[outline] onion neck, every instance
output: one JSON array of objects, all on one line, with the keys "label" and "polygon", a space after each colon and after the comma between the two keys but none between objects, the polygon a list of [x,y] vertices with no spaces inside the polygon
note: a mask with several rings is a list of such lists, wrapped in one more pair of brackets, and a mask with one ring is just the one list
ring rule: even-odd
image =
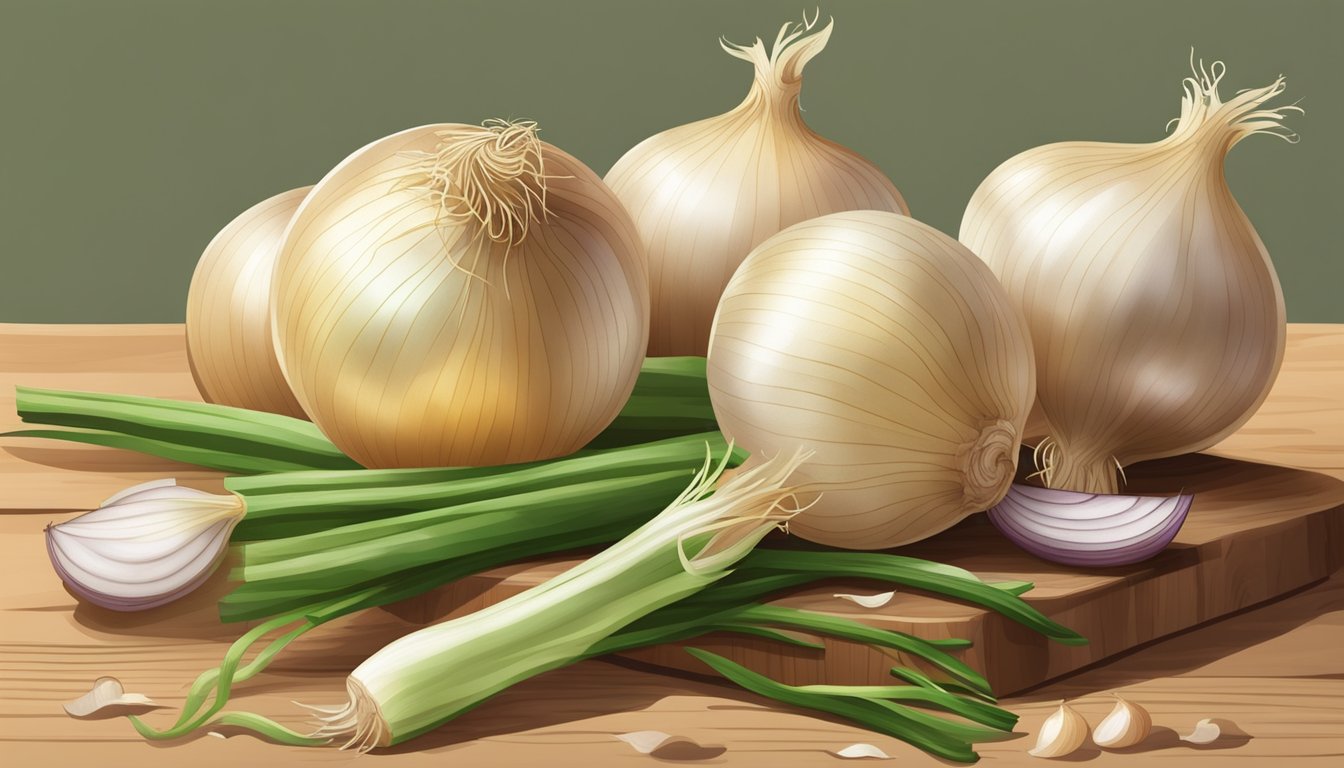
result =
[{"label": "onion neck", "polygon": [[806,64],[826,46],[833,27],[831,20],[824,28],[816,29],[818,18],[805,19],[802,23],[789,23],[782,26],[769,50],[759,37],[751,46],[737,45],[721,41],[722,48],[732,56],[752,63],[755,69],[755,79],[750,91],[738,110],[753,110],[780,124],[806,130],[799,106],[803,70]]},{"label": "onion neck", "polygon": [[1176,129],[1159,144],[1202,148],[1220,161],[1229,149],[1244,138],[1259,133],[1277,136],[1291,143],[1297,141],[1297,136],[1280,122],[1291,112],[1302,113],[1302,109],[1294,105],[1269,108],[1266,103],[1284,92],[1286,85],[1285,77],[1280,76],[1268,86],[1242,91],[1224,103],[1219,96],[1218,88],[1226,67],[1219,60],[1206,69],[1202,60],[1195,64],[1192,51],[1191,69],[1193,74],[1183,81],[1184,94],[1182,98],[1180,116],[1174,120]]},{"label": "onion neck", "polygon": [[736,110],[740,112],[748,110],[763,120],[785,130],[796,130],[811,133],[802,116],[800,104],[801,83],[784,86],[764,83],[759,76],[752,86],[747,96]]}]

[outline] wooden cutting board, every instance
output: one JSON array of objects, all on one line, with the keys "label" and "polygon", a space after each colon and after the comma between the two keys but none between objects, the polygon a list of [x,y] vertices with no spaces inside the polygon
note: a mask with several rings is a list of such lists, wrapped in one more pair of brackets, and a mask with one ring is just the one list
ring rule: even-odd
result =
[{"label": "wooden cutting board", "polygon": [[[1062,646],[994,613],[914,592],[900,592],[882,608],[866,609],[833,595],[837,593],[873,594],[890,590],[880,582],[834,581],[775,599],[774,603],[854,618],[871,625],[928,638],[966,637],[975,643],[960,656],[985,675],[1000,696],[1016,693],[1158,639],[1322,581],[1344,562],[1344,482],[1314,473],[1198,455],[1128,469],[1131,489],[1138,493],[1173,494],[1182,490],[1196,494],[1190,514],[1174,543],[1156,558],[1136,566],[1083,570],[1046,563],[1014,547],[980,514],[929,540],[893,551],[962,567],[989,581],[1025,580],[1037,585],[1025,599],[1052,618],[1090,639],[1087,646]],[[695,641],[694,646],[712,650],[786,683],[890,684],[890,667],[912,662],[891,651],[826,638],[824,652],[790,647],[760,639],[724,634]],[[414,621],[431,621],[476,610],[534,586],[579,561],[569,557],[501,568],[437,590],[393,609],[399,617]],[[662,667],[703,671],[679,646],[659,646],[626,655]],[[788,546],[781,537],[768,539],[766,546]]]},{"label": "wooden cutting board", "polygon": [[[1152,463],[1130,470],[1131,490],[1144,493],[1195,492],[1197,501],[1174,545],[1155,560],[1134,567],[1086,571],[1048,565],[1015,549],[979,517],[901,552],[966,567],[987,580],[1027,580],[1037,585],[1027,598],[1045,613],[1091,638],[1090,646],[1067,647],[1047,642],[1016,624],[967,606],[904,591],[882,609],[863,609],[832,597],[835,592],[869,593],[887,590],[879,584],[829,584],[780,598],[779,603],[858,618],[872,624],[931,638],[964,637],[976,643],[963,657],[985,673],[1000,695],[1020,691],[1159,638],[1319,582],[1340,565],[1344,539],[1344,332],[1338,326],[1295,326],[1280,381],[1259,414],[1212,452],[1258,463],[1202,455]],[[12,384],[196,398],[186,367],[180,326],[0,326],[0,430],[14,427]],[[84,510],[125,485],[167,475],[200,487],[218,486],[218,475],[123,452],[63,444],[8,440],[0,451],[0,507],[8,509]],[[828,642],[824,653],[725,635],[696,643],[790,682],[886,682],[895,657],[842,642]],[[393,608],[397,616],[426,622],[459,615],[513,595],[568,566],[571,561],[559,559],[498,569]],[[638,659],[667,667],[694,668],[680,648],[655,648],[633,654]],[[192,613],[209,622],[207,604]],[[1310,472],[1271,464],[1310,467]]]}]

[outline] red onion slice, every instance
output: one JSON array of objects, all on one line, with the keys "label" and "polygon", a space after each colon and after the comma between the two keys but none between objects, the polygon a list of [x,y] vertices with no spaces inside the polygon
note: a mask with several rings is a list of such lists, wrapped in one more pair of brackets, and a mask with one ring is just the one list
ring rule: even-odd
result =
[{"label": "red onion slice", "polygon": [[1014,484],[1001,502],[988,511],[988,516],[999,531],[1023,549],[1046,561],[1067,565],[1102,567],[1138,563],[1156,555],[1172,541],[1185,520],[1193,499],[1189,494],[1167,497],[1090,494]]}]

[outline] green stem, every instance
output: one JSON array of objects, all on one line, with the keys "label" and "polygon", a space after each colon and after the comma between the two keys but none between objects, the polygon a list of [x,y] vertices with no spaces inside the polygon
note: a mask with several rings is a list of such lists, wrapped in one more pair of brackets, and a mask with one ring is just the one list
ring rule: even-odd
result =
[{"label": "green stem", "polygon": [[[220,405],[140,396],[17,387],[16,408],[25,423],[66,427],[62,430],[20,430],[0,435],[55,439],[127,449],[223,471],[248,474],[306,469],[353,469],[359,466],[333,446],[313,424],[300,419]],[[646,359],[628,403],[607,428],[588,447],[593,449],[617,447],[717,429],[708,395],[703,357]]]},{"label": "green stem", "polygon": [[815,693],[777,682],[715,654],[688,647],[687,652],[733,683],[747,690],[787,704],[837,715],[872,730],[900,739],[936,756],[959,762],[975,762],[978,757],[966,740],[940,727],[945,721],[931,723],[924,718],[915,716],[916,710],[898,705],[884,706],[885,702],[867,698]]},{"label": "green stem", "polygon": [[[561,459],[493,467],[434,469],[363,470],[294,472],[227,479],[225,487],[244,498],[247,513],[233,534],[233,542],[263,542],[248,546],[247,551],[258,559],[271,552],[275,560],[375,538],[419,525],[420,518],[406,514],[433,510],[436,521],[450,515],[461,517],[504,506],[502,499],[588,482],[644,477],[670,470],[685,470],[687,479],[703,460],[707,446],[719,458],[729,449],[721,433],[713,431],[670,438],[641,445],[586,451]],[[746,455],[736,450],[730,462],[736,466]]]}]

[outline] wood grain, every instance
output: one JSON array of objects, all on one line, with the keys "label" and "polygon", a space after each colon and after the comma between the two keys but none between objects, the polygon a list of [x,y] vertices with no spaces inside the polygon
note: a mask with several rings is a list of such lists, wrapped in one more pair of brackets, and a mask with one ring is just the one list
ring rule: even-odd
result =
[{"label": "wood grain", "polygon": [[[84,390],[202,400],[188,369],[183,325],[36,325],[0,324],[0,433],[25,427],[15,412],[15,386]],[[183,484],[209,489],[217,488],[218,473],[131,452],[54,441],[0,438],[0,512],[32,510],[77,510],[95,507],[101,500],[130,485],[165,476],[177,477]]]},{"label": "wood grain", "polygon": [[[217,580],[192,601],[130,618],[77,606],[50,571],[40,541],[42,525],[67,517],[132,482],[170,474],[208,485],[217,475],[106,449],[43,443],[0,440],[0,512],[0,550],[8,577],[0,588],[0,739],[4,765],[64,764],[221,766],[341,762],[355,758],[346,752],[292,750],[240,736],[225,740],[203,737],[165,749],[145,744],[123,720],[77,722],[65,716],[59,704],[83,692],[98,674],[117,674],[132,689],[174,707],[195,673],[216,662],[241,627],[215,624],[211,601],[228,586]],[[1117,689],[1152,710],[1157,733],[1130,755],[1085,750],[1076,757],[1113,765],[1256,765],[1290,755],[1294,766],[1339,765],[1344,748],[1344,578],[1337,575],[1309,589],[1145,648],[1005,702],[1022,716],[1019,739],[980,747],[990,765],[1039,765],[1024,754],[1043,718],[1066,696],[1094,723],[1110,706],[1102,693]],[[636,754],[613,736],[626,731],[655,729],[687,735],[706,747],[692,761],[749,766],[815,765],[833,760],[829,752],[862,740],[916,766],[939,763],[894,740],[777,705],[703,679],[669,676],[603,662],[589,662],[528,681],[434,734],[391,753],[365,758],[399,765],[580,766],[669,762]],[[1281,546],[1301,547],[1303,557],[1278,559],[1284,583],[1339,567],[1339,515],[1302,511],[1333,500],[1339,484],[1296,473],[1200,458],[1194,466],[1150,466],[1143,482],[1165,483],[1164,472],[1187,473],[1240,488],[1264,486],[1257,502],[1277,516],[1254,537],[1214,552],[1240,586],[1224,591],[1214,583],[1176,579],[1149,597],[1194,602],[1198,616],[1263,600],[1263,588],[1247,576]],[[17,383],[193,397],[179,326],[68,327],[0,325],[0,399]],[[1344,327],[1292,327],[1284,374],[1244,439],[1239,431],[1216,449],[1222,455],[1305,467],[1339,477],[1344,453]],[[328,625],[307,637],[274,670],[243,686],[235,706],[298,724],[304,719],[290,699],[319,703],[341,700],[345,672],[380,644],[414,626],[398,616],[375,610]],[[1033,599],[1062,616],[1076,610],[1074,591],[1113,593],[1134,576],[1046,570],[1039,571]],[[1209,491],[1177,543],[1202,557],[1252,510],[1222,503]],[[1132,644],[1135,635],[1164,631],[1145,602],[1112,606],[1102,643]],[[1201,717],[1229,717],[1252,737],[1197,750],[1174,740]],[[902,593],[903,614],[923,610],[936,622],[970,621],[967,608]],[[463,584],[459,596],[437,607],[465,610],[483,593]],[[1008,578],[1006,565],[989,559],[975,568],[986,578]],[[790,597],[799,604],[830,604],[829,588]],[[12,404],[0,400],[0,428],[13,429]],[[941,550],[931,541],[929,555],[950,561],[971,555]],[[1153,569],[1172,579],[1182,570],[1168,563]],[[517,572],[500,571],[494,581],[517,580]],[[1290,490],[1293,504],[1270,506]],[[990,536],[971,523],[964,535]],[[149,717],[161,724],[170,711]]]}]

